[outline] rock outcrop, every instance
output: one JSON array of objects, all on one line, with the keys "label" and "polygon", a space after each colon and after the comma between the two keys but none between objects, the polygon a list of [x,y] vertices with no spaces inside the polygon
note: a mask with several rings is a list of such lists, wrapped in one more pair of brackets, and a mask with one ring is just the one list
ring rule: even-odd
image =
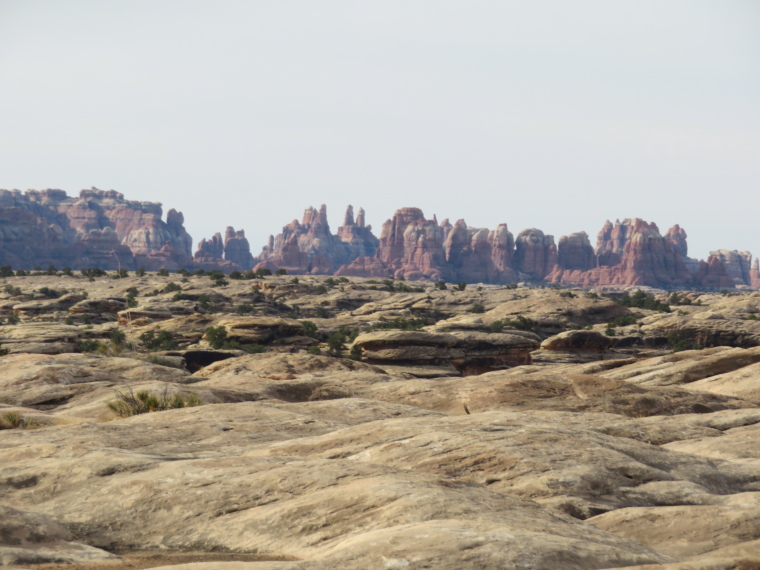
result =
[{"label": "rock outcrop", "polygon": [[228,272],[235,270],[239,271],[252,269],[254,265],[254,259],[250,252],[250,246],[243,229],[237,231],[232,227],[228,226],[225,233],[225,238],[218,232],[210,239],[202,239],[194,256],[193,263],[194,267],[206,270],[216,269]]},{"label": "rock outcrop", "polygon": [[112,190],[106,191],[94,189],[81,191],[79,197],[70,197],[62,190],[30,190],[26,192],[0,190],[0,263],[19,268],[51,265],[78,268],[95,266],[107,269],[135,269],[139,267],[154,270],[164,267],[171,269],[187,266],[191,261],[191,239],[184,228],[182,214],[173,210],[169,211],[166,222],[162,221],[162,208],[160,203],[125,200],[123,194]]},{"label": "rock outcrop", "polygon": [[715,257],[720,260],[725,269],[725,273],[733,280],[734,285],[750,285],[751,283],[752,255],[749,251],[744,251],[740,252],[735,250],[730,251],[723,249],[710,252],[710,257]]},{"label": "rock outcrop", "polygon": [[519,233],[516,240],[515,262],[517,270],[526,275],[532,280],[542,280],[558,265],[558,256],[553,236],[544,234],[540,229],[526,229]]},{"label": "rock outcrop", "polygon": [[349,206],[343,224],[339,229],[339,235],[332,235],[327,219],[326,206],[322,205],[318,211],[312,207],[307,208],[300,223],[296,219],[284,227],[282,233],[275,237],[270,236],[269,242],[255,260],[257,268],[284,269],[290,274],[333,274],[341,266],[363,254],[373,254],[376,248],[377,240],[371,232],[371,227],[364,224],[364,211],[360,209],[357,222],[353,218],[353,207]]}]

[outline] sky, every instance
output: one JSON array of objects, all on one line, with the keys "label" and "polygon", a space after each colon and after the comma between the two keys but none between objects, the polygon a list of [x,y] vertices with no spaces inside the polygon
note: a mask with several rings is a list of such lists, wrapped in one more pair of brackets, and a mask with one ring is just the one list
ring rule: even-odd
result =
[{"label": "sky", "polygon": [[663,233],[677,222],[689,233],[689,254],[700,259],[717,248],[760,251],[757,221],[760,210],[760,3],[756,0],[493,0],[329,0],[202,0],[0,0],[0,188],[61,188],[74,195],[84,188],[116,189],[133,200],[156,201],[182,211],[194,243],[230,226],[245,230],[255,256],[269,237],[312,205],[326,204],[332,231],[341,224],[346,206],[364,207],[376,233],[397,208],[415,205],[426,214],[490,228],[505,222],[514,234],[534,226],[555,237],[585,230],[593,240],[606,219],[637,217],[656,222]]}]

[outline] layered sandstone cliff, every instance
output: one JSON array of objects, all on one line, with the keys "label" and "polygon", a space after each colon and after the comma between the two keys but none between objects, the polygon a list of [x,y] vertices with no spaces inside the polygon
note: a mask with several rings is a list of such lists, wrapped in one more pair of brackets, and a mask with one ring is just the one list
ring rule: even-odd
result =
[{"label": "layered sandstone cliff", "polygon": [[184,228],[182,214],[173,210],[169,211],[165,223],[162,219],[162,205],[158,203],[125,200],[123,194],[111,190],[105,191],[94,189],[80,191],[79,197],[70,197],[62,190],[30,190],[23,193],[17,190],[0,190],[0,263],[19,268],[50,265],[69,266],[73,268],[98,266],[107,269],[144,267],[153,270],[161,268],[176,269],[188,265],[191,260],[191,238]]}]

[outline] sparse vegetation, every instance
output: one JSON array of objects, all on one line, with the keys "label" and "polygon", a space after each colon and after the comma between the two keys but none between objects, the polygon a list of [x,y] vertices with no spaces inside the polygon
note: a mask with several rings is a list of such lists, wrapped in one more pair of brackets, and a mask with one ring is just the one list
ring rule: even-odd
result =
[{"label": "sparse vegetation", "polygon": [[168,386],[161,395],[157,395],[144,390],[134,393],[130,387],[127,392],[116,391],[116,399],[107,403],[108,408],[120,417],[128,417],[141,414],[202,405],[202,399],[194,392],[185,397],[179,394],[168,395]]},{"label": "sparse vegetation", "polygon": [[33,427],[33,422],[30,418],[23,416],[17,412],[6,412],[0,416],[0,429],[23,429]]},{"label": "sparse vegetation", "polygon": [[148,331],[139,335],[139,340],[148,351],[163,351],[176,350],[179,346],[178,342],[170,332],[158,329],[157,331]]},{"label": "sparse vegetation", "polygon": [[474,303],[476,304],[473,304],[470,310],[470,312],[478,314],[483,313],[485,312],[485,308],[483,304],[479,303]]},{"label": "sparse vegetation", "polygon": [[625,292],[619,302],[623,307],[634,307],[668,313],[671,312],[670,306],[655,299],[654,295],[649,295],[641,290],[637,290],[632,296]]}]

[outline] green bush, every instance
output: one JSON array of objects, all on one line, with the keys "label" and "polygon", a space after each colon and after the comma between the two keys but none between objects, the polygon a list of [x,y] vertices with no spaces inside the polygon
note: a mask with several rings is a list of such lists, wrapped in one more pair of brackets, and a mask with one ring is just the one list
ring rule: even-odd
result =
[{"label": "green bush", "polygon": [[251,313],[254,309],[254,305],[250,304],[245,303],[247,304],[242,304],[237,307],[237,313],[241,315],[247,315]]},{"label": "green bush", "polygon": [[312,345],[307,349],[307,353],[314,355],[321,355],[322,353],[321,349],[316,345]]},{"label": "green bush", "polygon": [[319,318],[330,318],[331,314],[326,308],[321,306],[316,306],[315,309],[316,317]]},{"label": "green bush", "polygon": [[318,328],[316,324],[311,321],[305,320],[300,322],[304,329],[304,335],[317,339],[319,338],[317,332]]},{"label": "green bush", "polygon": [[565,298],[575,298],[578,296],[573,293],[574,292],[568,291],[564,291],[560,293],[559,296]]},{"label": "green bush", "polygon": [[14,325],[19,323],[20,322],[20,318],[17,314],[12,314],[8,316],[7,323],[9,325]]},{"label": "green bush", "polygon": [[160,276],[164,277],[169,275],[169,271],[167,269],[163,268],[162,268],[156,273]]},{"label": "green bush", "polygon": [[626,307],[633,307],[646,309],[661,312],[670,313],[671,310],[669,305],[656,300],[653,295],[649,295],[641,290],[637,290],[633,295],[629,295],[626,291],[620,299],[620,304]]},{"label": "green bush", "polygon": [[11,266],[9,265],[3,265],[1,266],[0,267],[0,277],[6,278],[9,277],[13,277],[14,273]]},{"label": "green bush", "polygon": [[466,289],[467,285],[467,283],[462,281],[456,284],[454,288],[455,288],[455,290],[463,291]]},{"label": "green bush", "polygon": [[510,327],[519,330],[528,331],[532,331],[536,328],[538,324],[535,320],[520,315],[513,319],[507,319],[502,322],[504,327]]},{"label": "green bush", "polygon": [[157,331],[148,331],[140,335],[139,339],[148,351],[161,351],[176,350],[179,346],[178,342],[170,332],[159,330]]},{"label": "green bush", "polygon": [[208,327],[206,330],[206,338],[210,345],[215,349],[221,349],[226,347],[228,343],[228,335],[226,327],[222,325],[215,327]]},{"label": "green bush", "polygon": [[418,330],[430,324],[426,318],[407,319],[402,317],[397,317],[391,320],[382,320],[379,322],[372,325],[371,330],[387,330],[391,329],[408,330]]},{"label": "green bush", "polygon": [[9,284],[7,284],[4,289],[5,293],[6,293],[12,296],[18,296],[22,295],[22,292],[20,288],[16,286],[13,286]]},{"label": "green bush", "polygon": [[281,276],[287,275],[287,270],[284,268],[278,268],[275,273],[276,275]]},{"label": "green bush", "polygon": [[255,354],[262,353],[266,352],[266,347],[262,345],[258,344],[254,344],[252,345],[246,345],[241,348],[245,351],[250,354]]},{"label": "green bush", "polygon": [[485,308],[483,304],[479,303],[474,303],[476,304],[473,304],[469,312],[481,314],[480,313],[485,313]]},{"label": "green bush", "polygon": [[615,318],[610,324],[610,326],[615,327],[620,327],[634,325],[637,321],[637,317],[634,315],[623,315]]},{"label": "green bush", "polygon": [[666,334],[666,338],[674,353],[675,352],[690,350],[701,350],[703,347],[681,336],[675,332]]},{"label": "green bush", "polygon": [[161,291],[161,293],[166,293],[177,292],[182,290],[181,286],[173,282],[169,282]]}]

